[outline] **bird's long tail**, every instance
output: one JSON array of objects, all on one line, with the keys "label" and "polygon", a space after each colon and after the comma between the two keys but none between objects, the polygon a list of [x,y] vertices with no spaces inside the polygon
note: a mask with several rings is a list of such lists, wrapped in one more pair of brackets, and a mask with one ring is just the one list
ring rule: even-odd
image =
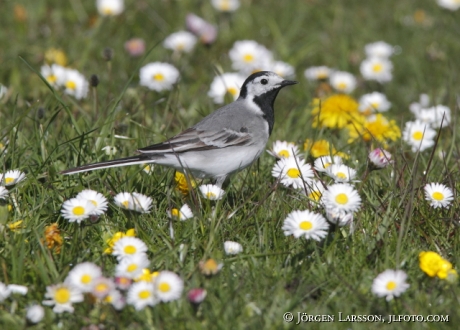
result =
[{"label": "bird's long tail", "polygon": [[151,158],[144,155],[135,156],[107,161],[90,164],[84,165],[66,170],[61,172],[61,174],[72,174],[100,169],[125,166],[139,164],[143,164],[147,163],[152,162]]}]

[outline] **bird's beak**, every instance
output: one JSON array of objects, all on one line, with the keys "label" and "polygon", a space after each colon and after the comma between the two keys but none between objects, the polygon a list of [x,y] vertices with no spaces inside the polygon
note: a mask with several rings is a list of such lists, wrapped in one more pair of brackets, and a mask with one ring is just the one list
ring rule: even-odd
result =
[{"label": "bird's beak", "polygon": [[283,87],[296,84],[299,82],[295,81],[289,80],[284,80],[280,83],[280,87]]}]

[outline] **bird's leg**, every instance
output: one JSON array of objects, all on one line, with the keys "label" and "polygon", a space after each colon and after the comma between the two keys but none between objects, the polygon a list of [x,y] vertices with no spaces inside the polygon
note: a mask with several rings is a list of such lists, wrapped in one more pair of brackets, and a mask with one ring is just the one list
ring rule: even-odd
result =
[{"label": "bird's leg", "polygon": [[224,184],[226,177],[227,179],[227,175],[223,175],[223,176],[216,177],[216,180],[215,185],[219,187],[220,188],[222,188],[223,182]]}]

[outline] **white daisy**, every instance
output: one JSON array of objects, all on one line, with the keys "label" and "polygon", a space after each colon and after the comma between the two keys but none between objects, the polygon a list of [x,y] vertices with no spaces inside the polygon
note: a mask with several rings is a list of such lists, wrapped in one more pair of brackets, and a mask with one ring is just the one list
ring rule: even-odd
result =
[{"label": "white daisy", "polygon": [[374,80],[380,83],[385,83],[391,81],[393,77],[392,75],[393,65],[391,61],[385,58],[375,57],[370,57],[362,61],[360,67],[360,71],[362,75],[365,80]]},{"label": "white daisy", "polygon": [[101,149],[102,150],[104,151],[106,155],[111,156],[113,156],[117,154],[118,150],[115,146],[106,146]]},{"label": "white daisy", "polygon": [[115,290],[115,284],[113,280],[109,278],[103,277],[102,276],[97,278],[93,281],[93,284],[91,290],[91,294],[98,299],[103,299],[111,292]]},{"label": "white daisy", "polygon": [[66,69],[63,67],[57,64],[52,64],[51,66],[47,65],[42,66],[41,69],[41,74],[47,81],[51,86],[56,87],[54,88],[59,87],[59,81],[63,81]]},{"label": "white daisy", "polygon": [[8,287],[8,286],[1,282],[0,283],[0,303],[2,302],[9,297],[11,293]]},{"label": "white daisy", "polygon": [[97,0],[96,4],[97,8],[98,11],[101,16],[116,16],[120,14],[124,11],[124,0]]},{"label": "white daisy", "polygon": [[329,79],[331,86],[339,92],[341,92],[347,94],[352,93],[356,87],[357,82],[356,79],[351,73],[339,71],[336,71],[331,73]]},{"label": "white daisy", "polygon": [[332,223],[341,227],[343,226],[350,225],[353,223],[353,213],[349,213],[342,210],[334,209],[327,209],[326,207],[325,211],[327,220],[331,223]]},{"label": "white daisy", "polygon": [[273,145],[272,150],[267,150],[268,153],[277,158],[287,158],[297,156],[299,152],[299,148],[294,143],[290,142],[277,140],[277,141],[273,142]]},{"label": "white daisy", "polygon": [[197,15],[189,13],[186,17],[186,23],[187,29],[191,31],[195,35],[199,38],[202,43],[207,44],[211,44],[216,40],[217,36],[217,28]]},{"label": "white daisy", "polygon": [[122,193],[118,193],[114,198],[114,203],[119,207],[123,208],[127,210],[132,210],[134,207],[134,203],[132,194],[127,192],[120,192]]},{"label": "white daisy", "polygon": [[214,77],[214,78],[210,86],[210,90],[208,92],[208,96],[211,97],[216,104],[220,104],[224,103],[224,98],[227,93],[231,95],[234,101],[238,98],[240,93],[240,89],[246,79],[241,75],[237,73],[222,73],[224,74]]},{"label": "white daisy", "polygon": [[63,203],[61,213],[63,217],[71,222],[75,222],[79,223],[93,214],[93,213],[96,208],[93,203],[86,199],[78,198],[73,198],[68,200]]},{"label": "white daisy", "polygon": [[144,172],[148,174],[152,174],[154,169],[154,165],[152,164],[144,164],[140,165]]},{"label": "white daisy", "polygon": [[451,121],[451,109],[446,106],[442,105],[438,105],[432,107],[420,109],[416,114],[416,119],[429,124],[433,128],[441,128],[441,122],[443,128],[449,125]]},{"label": "white daisy", "polygon": [[64,93],[73,96],[78,100],[86,98],[89,88],[89,84],[85,77],[78,70],[66,68],[64,73],[62,77],[58,77],[58,84],[64,87]]},{"label": "white daisy", "polygon": [[410,121],[405,123],[405,128],[402,135],[403,140],[411,146],[413,152],[422,151],[433,146],[435,142],[434,139],[437,133],[429,125],[418,120],[414,121],[414,122]]},{"label": "white daisy", "polygon": [[408,289],[410,285],[406,283],[407,275],[404,271],[400,270],[390,270],[390,269],[381,273],[373,280],[372,287],[372,292],[379,297],[386,297],[386,300],[389,301],[396,297],[400,296],[404,292]]},{"label": "white daisy", "polygon": [[369,115],[376,112],[385,112],[389,110],[391,106],[391,104],[388,100],[384,94],[377,92],[362,95],[359,101],[359,111],[365,115]]},{"label": "white daisy", "polygon": [[237,70],[245,74],[249,74],[256,71],[264,70],[269,68],[273,58],[272,54],[265,46],[261,45],[256,42],[252,40],[244,40],[242,41],[236,41],[233,46],[229,52],[229,56],[232,62],[232,67]]},{"label": "white daisy", "polygon": [[117,310],[122,310],[126,304],[126,301],[124,297],[121,293],[121,292],[115,289],[113,289],[105,296],[104,301],[104,302],[109,303]]},{"label": "white daisy", "polygon": [[9,193],[7,189],[5,187],[1,186],[0,187],[0,199],[6,200],[8,196],[8,192]]},{"label": "white daisy", "polygon": [[321,202],[322,195],[325,189],[324,185],[319,181],[317,180],[313,180],[307,184],[307,191],[305,192],[302,190],[310,200],[317,202]]},{"label": "white daisy", "polygon": [[303,211],[296,210],[288,214],[288,215],[284,221],[282,228],[285,236],[293,235],[296,238],[303,236],[307,239],[313,239],[319,241],[326,236],[329,225],[326,221],[322,215],[312,212],[307,210]]},{"label": "white daisy", "polygon": [[293,66],[285,62],[281,61],[276,61],[271,64],[271,68],[270,71],[272,71],[284,78],[287,79],[295,77],[295,70]]},{"label": "white daisy", "polygon": [[316,66],[308,68],[304,71],[304,73],[305,77],[310,81],[324,80],[328,79],[333,70],[329,68],[326,66]]},{"label": "white daisy", "polygon": [[178,70],[172,65],[168,63],[158,62],[153,62],[155,63],[150,63],[144,66],[140,69],[140,85],[145,86],[151,90],[159,92],[165,90],[171,90],[173,86],[178,80],[180,75]]},{"label": "white daisy", "polygon": [[225,193],[225,191],[219,187],[215,185],[209,184],[205,185],[198,186],[201,193],[206,199],[213,200],[221,200]]},{"label": "white daisy", "polygon": [[409,105],[409,109],[416,117],[422,108],[423,109],[429,107],[430,103],[430,99],[429,95],[425,94],[420,94],[418,102],[414,102]]},{"label": "white daisy", "polygon": [[167,211],[168,217],[184,221],[188,219],[193,217],[193,213],[190,207],[186,204],[185,204],[179,209],[175,208],[171,208],[173,209]]},{"label": "white daisy", "polygon": [[286,186],[291,186],[295,189],[304,188],[304,183],[307,184],[310,182],[314,175],[311,166],[302,159],[295,157],[291,157],[289,158],[283,158],[278,161],[274,166],[272,170],[272,176],[276,178],[280,178],[282,184]]},{"label": "white daisy", "polygon": [[100,193],[96,191],[88,189],[86,189],[82,191],[76,196],[76,198],[81,199],[85,199],[91,202],[95,207],[94,211],[91,213],[95,215],[100,215],[104,214],[107,210],[108,206],[108,202],[106,198]]},{"label": "white daisy", "polygon": [[26,178],[24,177],[26,177],[24,173],[18,170],[12,170],[8,171],[4,174],[0,173],[0,183],[5,186],[11,186],[16,184],[20,182]]},{"label": "white daisy", "polygon": [[191,33],[187,31],[180,31],[173,33],[164,39],[163,46],[168,49],[172,50],[176,52],[186,52],[188,53],[192,51],[198,39]]},{"label": "white daisy", "polygon": [[241,244],[237,242],[229,241],[225,241],[224,244],[224,250],[227,255],[235,255],[240,253],[243,252],[243,248]]},{"label": "white daisy", "polygon": [[167,302],[179,299],[182,293],[184,285],[183,281],[178,275],[173,272],[167,271],[161,271],[159,275],[154,279],[154,283],[155,295],[163,302]]},{"label": "white daisy", "polygon": [[380,148],[375,149],[369,153],[368,157],[370,161],[375,167],[380,168],[384,168],[386,167],[393,162],[392,157],[392,156],[389,152],[385,150]]},{"label": "white daisy", "polygon": [[150,262],[147,257],[145,253],[135,254],[129,258],[123,258],[115,268],[115,276],[120,277],[124,277],[134,279],[141,275],[144,268],[148,268]]},{"label": "white daisy", "polygon": [[326,172],[329,167],[333,164],[335,164],[339,165],[343,163],[342,158],[339,156],[323,156],[316,159],[315,158],[314,164],[314,168],[319,172]]},{"label": "white daisy", "polygon": [[194,304],[199,304],[204,301],[205,298],[207,294],[207,292],[205,289],[201,288],[193,288],[188,292],[187,297],[190,302]]},{"label": "white daisy", "polygon": [[326,208],[333,210],[336,212],[341,211],[349,212],[350,213],[358,210],[361,204],[361,198],[356,190],[351,185],[344,183],[337,183],[327,187],[327,190],[324,191],[322,201]]},{"label": "white daisy", "polygon": [[35,304],[28,307],[27,308],[26,313],[26,317],[29,322],[35,324],[40,322],[43,318],[45,314],[44,308],[40,305],[39,304]]},{"label": "white daisy", "polygon": [[149,213],[152,206],[152,202],[153,202],[152,198],[142,194],[135,192],[132,193],[133,198],[134,208],[133,210],[142,213]]},{"label": "white daisy", "polygon": [[90,262],[82,262],[84,263],[77,264],[68,274],[64,282],[64,283],[69,285],[77,289],[82,292],[88,292],[92,291],[95,279],[96,279],[102,276],[102,272],[100,267]]},{"label": "white daisy", "polygon": [[432,207],[437,208],[449,208],[451,203],[453,199],[453,193],[451,189],[442,184],[438,183],[431,183],[424,186],[425,195],[425,199],[429,202]]},{"label": "white daisy", "polygon": [[336,182],[348,182],[353,180],[356,176],[356,170],[353,169],[343,164],[333,164],[327,168],[325,173],[329,176]]},{"label": "white daisy", "polygon": [[394,47],[391,45],[383,41],[380,41],[376,42],[365,45],[365,52],[367,57],[371,57],[388,58],[393,55],[394,51]]},{"label": "white daisy", "polygon": [[73,313],[74,309],[72,305],[74,303],[82,302],[84,299],[82,292],[76,288],[64,283],[60,284],[52,285],[46,288],[45,298],[49,299],[42,301],[42,304],[48,306],[53,306],[53,312],[58,313],[68,312]]},{"label": "white daisy", "polygon": [[457,0],[437,0],[437,2],[439,6],[449,10],[454,11],[458,10],[460,7],[460,2]]},{"label": "white daisy", "polygon": [[136,237],[125,236],[117,240],[113,246],[113,250],[112,255],[116,256],[119,261],[130,258],[135,255],[140,254],[145,254],[148,250],[147,245],[140,239]]},{"label": "white daisy", "polygon": [[240,1],[238,0],[211,0],[211,3],[213,7],[219,11],[224,12],[232,12],[237,10],[240,6]]},{"label": "white daisy", "polygon": [[127,303],[134,306],[135,310],[141,310],[148,306],[153,306],[158,304],[159,300],[155,293],[154,287],[152,283],[143,281],[141,281],[133,284],[130,288],[127,294]]}]

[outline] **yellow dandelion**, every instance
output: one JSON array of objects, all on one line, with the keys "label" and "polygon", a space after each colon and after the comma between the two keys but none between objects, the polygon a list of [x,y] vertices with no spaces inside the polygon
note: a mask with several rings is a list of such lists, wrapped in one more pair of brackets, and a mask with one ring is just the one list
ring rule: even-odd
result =
[{"label": "yellow dandelion", "polygon": [[395,120],[389,120],[381,114],[376,114],[378,115],[368,117],[367,119],[363,119],[351,123],[347,126],[349,134],[349,143],[353,142],[360,137],[367,142],[372,141],[373,139],[385,145],[389,140],[394,141],[398,140],[401,136],[401,132]]},{"label": "yellow dandelion", "polygon": [[104,250],[104,254],[112,254],[113,252],[113,247],[116,242],[123,237],[135,237],[135,229],[130,229],[125,232],[127,233],[119,232],[115,233],[112,237],[106,240],[106,242],[108,246],[109,247]]},{"label": "yellow dandelion", "polygon": [[440,266],[442,261],[443,260],[441,256],[435,252],[429,251],[422,251],[419,255],[419,268],[429,276],[432,277],[436,276],[439,270],[440,270]]},{"label": "yellow dandelion", "polygon": [[181,192],[186,197],[189,193],[190,188],[189,185],[189,181],[192,188],[195,188],[197,184],[196,183],[191,177],[188,177],[188,180],[186,175],[180,172],[176,171],[175,174],[176,189]]},{"label": "yellow dandelion", "polygon": [[343,128],[349,123],[354,121],[362,115],[360,113],[358,109],[359,105],[357,101],[349,95],[343,94],[336,94],[326,98],[325,100],[321,102],[315,101],[312,112],[313,120],[313,127]]}]

